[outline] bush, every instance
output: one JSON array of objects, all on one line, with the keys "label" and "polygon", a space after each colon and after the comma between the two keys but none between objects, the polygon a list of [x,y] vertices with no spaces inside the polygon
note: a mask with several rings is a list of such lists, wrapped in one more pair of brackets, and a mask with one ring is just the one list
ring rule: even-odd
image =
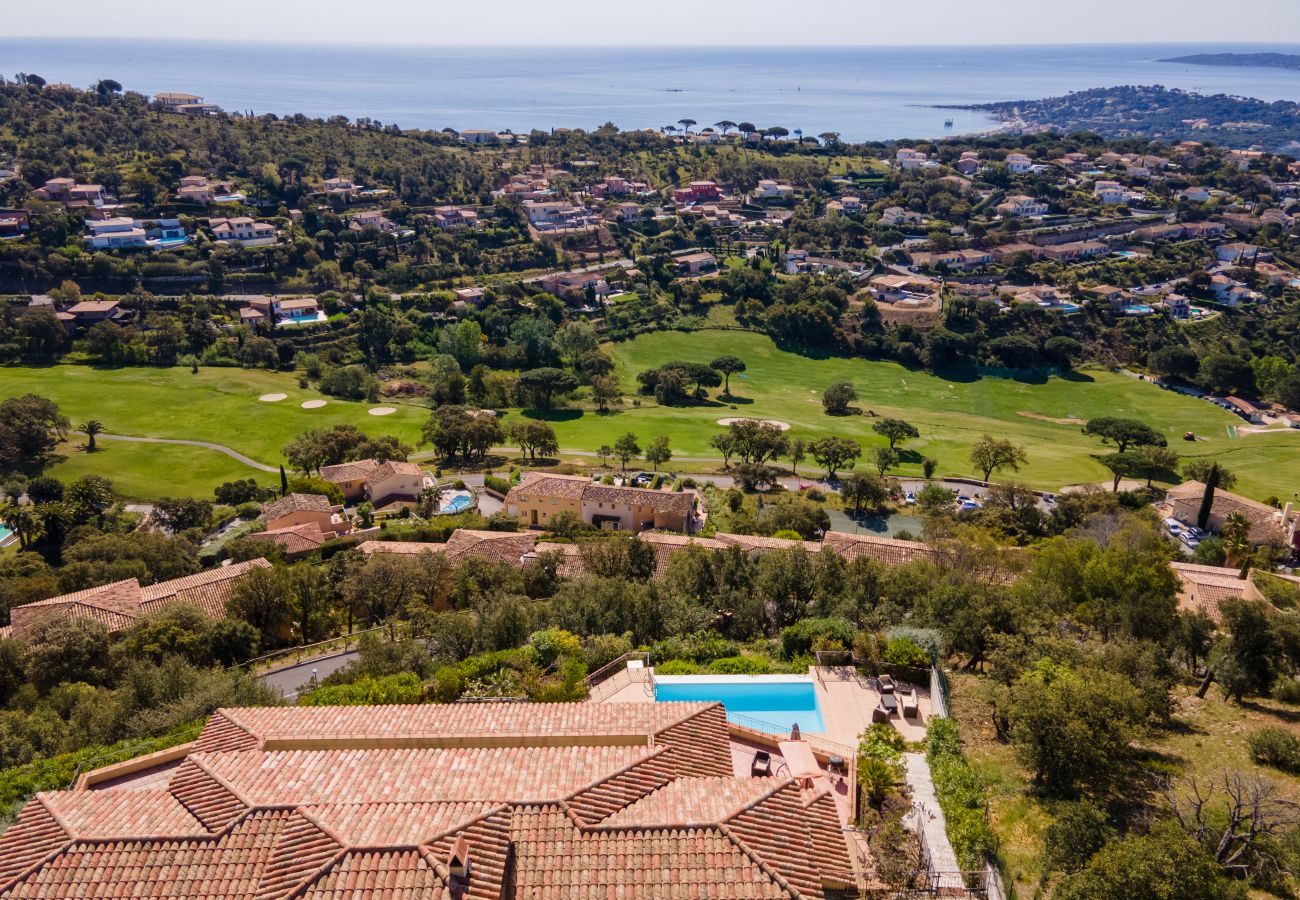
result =
[{"label": "bush", "polygon": [[249,521],[256,519],[261,515],[261,505],[255,502],[247,502],[237,506],[235,511],[237,516],[242,519]]},{"label": "bush", "polygon": [[800,655],[809,653],[817,642],[839,641],[842,646],[848,647],[852,646],[855,633],[853,625],[846,620],[837,618],[807,618],[787,627],[781,631],[781,650],[783,658],[790,659]]},{"label": "bush", "polygon": [[299,706],[412,704],[422,702],[425,694],[424,686],[416,674],[408,672],[376,678],[364,676],[349,684],[321,687],[301,697],[298,702]]},{"label": "bush", "polygon": [[1294,705],[1300,703],[1300,680],[1288,677],[1279,680],[1273,687],[1272,696],[1281,702]]},{"label": "bush", "polygon": [[927,755],[937,796],[946,820],[948,836],[963,871],[981,869],[986,859],[995,852],[997,843],[988,821],[985,785],[960,752],[956,725],[951,720],[932,718],[927,729]]},{"label": "bush", "polygon": [[945,644],[943,634],[938,629],[907,626],[895,626],[888,629],[885,633],[887,640],[902,638],[909,640],[926,653],[928,659],[926,665],[936,664],[945,652]]},{"label": "bush", "polygon": [[511,484],[508,480],[495,476],[488,475],[484,477],[484,483],[485,487],[502,495],[507,494],[511,488]]},{"label": "bush", "polygon": [[874,723],[862,734],[859,746],[859,754],[866,757],[882,760],[893,765],[901,764],[902,753],[906,746],[906,741],[901,733],[887,723]]},{"label": "bush", "polygon": [[771,673],[771,665],[765,658],[753,656],[733,656],[715,660],[708,665],[708,672],[714,674],[750,675],[761,674]]},{"label": "bush", "polygon": [[1056,819],[1045,831],[1044,865],[1050,870],[1061,870],[1067,873],[1073,873],[1084,868],[1093,855],[1101,849],[1115,834],[1104,810],[1082,801],[1062,804],[1056,811]]},{"label": "bush", "polygon": [[911,639],[907,637],[895,637],[888,640],[884,654],[884,661],[891,664],[920,668],[929,665],[931,661],[926,652]]},{"label": "bush", "polygon": [[1266,727],[1251,733],[1247,738],[1247,744],[1253,758],[1259,763],[1290,772],[1300,771],[1300,738],[1284,728]]},{"label": "bush", "polygon": [[700,674],[701,668],[698,664],[687,660],[674,659],[655,666],[655,674],[667,676],[672,675],[691,675]]}]

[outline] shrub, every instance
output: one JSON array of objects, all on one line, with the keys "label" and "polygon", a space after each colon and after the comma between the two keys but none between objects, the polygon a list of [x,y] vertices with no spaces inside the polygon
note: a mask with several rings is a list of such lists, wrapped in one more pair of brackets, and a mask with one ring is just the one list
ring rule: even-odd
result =
[{"label": "shrub", "polygon": [[694,675],[701,673],[701,668],[698,664],[686,660],[674,659],[655,666],[655,675]]},{"label": "shrub", "polygon": [[771,672],[771,665],[765,658],[753,656],[734,656],[717,659],[708,665],[708,671],[713,674],[766,674]]},{"label": "shrub", "polygon": [[938,629],[907,626],[895,626],[888,629],[885,633],[886,638],[891,641],[900,638],[909,640],[923,651],[928,658],[926,665],[937,663],[944,653],[945,647],[943,635]]},{"label": "shrub", "polygon": [[507,480],[496,476],[487,475],[484,479],[484,483],[485,487],[500,494],[504,495],[508,493],[511,487],[511,483]]},{"label": "shrub", "polygon": [[1287,729],[1275,727],[1266,727],[1251,733],[1247,738],[1247,744],[1253,758],[1261,764],[1291,772],[1300,771],[1300,739]]},{"label": "shrub", "polygon": [[1044,837],[1044,861],[1047,868],[1072,873],[1081,870],[1096,852],[1100,850],[1115,834],[1104,811],[1088,803],[1080,801],[1062,804],[1056,811],[1056,819],[1046,830]]},{"label": "shrub", "polygon": [[842,646],[852,646],[855,632],[852,624],[846,620],[837,618],[807,618],[787,627],[781,631],[781,651],[784,658],[791,659],[798,655],[809,653],[818,641],[839,641]]},{"label": "shrub", "polygon": [[862,734],[859,746],[859,755],[882,760],[893,765],[901,763],[902,755],[906,742],[901,733],[887,723],[874,723]]},{"label": "shrub", "polygon": [[1289,704],[1300,704],[1300,680],[1288,677],[1280,680],[1274,685],[1272,696],[1281,702]]},{"label": "shrub", "polygon": [[301,697],[297,703],[302,706],[412,704],[422,702],[425,694],[424,687],[416,674],[408,672],[376,678],[363,676],[352,683],[319,688]]},{"label": "shrub", "polygon": [[986,859],[996,851],[996,839],[988,823],[985,785],[960,752],[956,725],[951,720],[932,718],[927,729],[927,755],[937,796],[946,820],[948,836],[963,870],[974,870],[982,868]]},{"label": "shrub", "polygon": [[261,515],[261,505],[254,502],[243,503],[237,506],[235,511],[237,516],[242,519],[249,521],[256,519]]},{"label": "shrub", "polygon": [[884,661],[891,664],[896,665],[915,667],[924,667],[930,664],[930,660],[927,654],[911,639],[907,637],[895,637],[888,640],[884,654]]}]

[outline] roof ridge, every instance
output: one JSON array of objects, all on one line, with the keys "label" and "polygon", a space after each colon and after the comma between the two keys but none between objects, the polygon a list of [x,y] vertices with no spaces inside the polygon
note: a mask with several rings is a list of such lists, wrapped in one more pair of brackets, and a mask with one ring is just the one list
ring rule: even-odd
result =
[{"label": "roof ridge", "polygon": [[733,812],[724,816],[721,821],[725,823],[761,805],[783,790],[796,783],[794,779],[789,776],[782,780],[772,779],[776,784],[751,801],[744,803]]},{"label": "roof ridge", "polygon": [[606,776],[601,777],[575,790],[566,796],[559,798],[559,804],[565,805],[587,792],[618,777],[627,773],[653,759],[657,758],[670,750],[670,746],[661,744],[657,745],[647,744],[648,752],[642,756]]},{"label": "roof ridge", "polygon": [[767,875],[783,890],[791,897],[799,900],[802,896],[798,890],[791,884],[787,878],[755,851],[739,836],[734,833],[727,823],[723,822],[714,826],[718,832],[725,836],[762,871]]}]

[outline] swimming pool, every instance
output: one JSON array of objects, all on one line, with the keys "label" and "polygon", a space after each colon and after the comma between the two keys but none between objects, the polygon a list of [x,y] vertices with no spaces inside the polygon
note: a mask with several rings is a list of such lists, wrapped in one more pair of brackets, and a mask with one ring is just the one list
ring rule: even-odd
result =
[{"label": "swimming pool", "polygon": [[439,511],[443,513],[452,513],[461,511],[469,507],[472,503],[472,496],[468,494],[457,494],[450,499]]},{"label": "swimming pool", "polygon": [[1127,315],[1148,315],[1154,312],[1153,307],[1143,304],[1128,304],[1123,307],[1123,312]]},{"label": "swimming pool", "polygon": [[734,676],[655,676],[655,701],[718,701],[725,705],[728,720],[773,733],[787,733],[796,723],[802,732],[825,732],[825,724],[818,704],[813,681],[807,677],[783,675]]}]

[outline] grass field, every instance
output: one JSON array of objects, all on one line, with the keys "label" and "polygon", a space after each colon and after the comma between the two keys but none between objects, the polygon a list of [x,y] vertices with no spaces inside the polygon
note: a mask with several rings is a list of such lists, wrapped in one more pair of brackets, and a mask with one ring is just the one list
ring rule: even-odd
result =
[{"label": "grass field", "polygon": [[[1228,438],[1227,426],[1242,423],[1238,418],[1208,403],[1166,391],[1126,375],[1096,369],[1036,384],[999,378],[953,381],[891,363],[837,358],[812,358],[784,351],[763,335],[735,331],[661,332],[606,346],[617,362],[625,390],[634,389],[636,372],[675,359],[705,362],[721,354],[736,354],[749,365],[744,377],[732,377],[733,403],[713,400],[702,406],[663,408],[647,398],[607,416],[563,410],[553,415],[563,448],[592,449],[632,430],[644,440],[667,433],[677,454],[716,456],[707,441],[718,430],[717,419],[734,415],[789,421],[792,435],[812,438],[833,433],[855,438],[868,448],[886,444],[872,429],[870,416],[828,417],[819,402],[825,386],[844,379],[857,385],[860,409],[907,419],[921,430],[921,438],[904,444],[903,474],[919,474],[921,456],[937,458],[941,474],[970,474],[969,449],[984,433],[1004,436],[1026,447],[1030,462],[1017,477],[1038,487],[1056,488],[1066,484],[1110,480],[1107,470],[1089,456],[1107,451],[1098,441],[1080,433],[1082,421],[1102,415],[1133,416],[1160,428],[1174,448],[1187,456],[1220,458],[1240,476],[1239,489],[1253,496],[1289,496],[1300,483],[1300,432]],[[1180,439],[1187,430],[1206,438],[1191,444]]]},{"label": "grass field", "polygon": [[[940,474],[974,474],[967,458],[971,445],[985,433],[1006,437],[1026,447],[1030,462],[1016,477],[1039,488],[1056,489],[1066,484],[1109,481],[1108,471],[1090,457],[1107,449],[1079,431],[1083,421],[1101,415],[1133,416],[1158,427],[1184,456],[1220,459],[1239,476],[1238,491],[1256,497],[1290,497],[1300,483],[1300,432],[1228,437],[1228,427],[1242,420],[1210,404],[1167,391],[1125,375],[1095,369],[1035,383],[993,378],[949,380],[894,364],[833,357],[816,359],[778,349],[767,336],[732,330],[660,332],[609,346],[625,390],[634,391],[636,372],[675,359],[706,362],[722,354],[735,354],[747,362],[748,372],[732,378],[733,398],[689,407],[659,407],[652,399],[629,397],[625,406],[603,416],[582,403],[544,415],[556,428],[562,449],[591,452],[631,430],[645,442],[665,433],[678,457],[717,457],[709,442],[720,418],[742,416],[789,421],[792,435],[812,439],[832,433],[852,437],[869,450],[886,442],[871,431],[871,416],[828,417],[821,408],[821,392],[830,383],[847,379],[857,385],[861,410],[905,418],[919,428],[921,437],[904,445],[900,475],[919,474],[922,455],[938,459]],[[298,387],[292,374],[224,368],[115,369],[62,365],[46,368],[0,368],[0,397],[32,392],[54,399],[75,424],[96,417],[113,434],[209,441],[227,446],[269,466],[281,462],[280,449],[302,431],[343,421],[373,434],[393,434],[414,446],[428,411],[422,405],[385,401],[399,410],[386,418],[367,415],[370,404],[334,400]],[[178,493],[207,494],[219,481],[262,474],[214,451],[187,447],[133,445],[104,441],[105,451],[91,456],[70,447],[62,448],[53,473],[63,478],[95,470],[115,479],[124,494],[145,498]],[[298,404],[307,399],[329,399],[325,408],[305,411]],[[279,392],[289,397],[277,403],[259,402],[259,395]],[[1189,430],[1204,438],[1192,444],[1180,439]],[[669,468],[699,468],[682,460]]]}]

